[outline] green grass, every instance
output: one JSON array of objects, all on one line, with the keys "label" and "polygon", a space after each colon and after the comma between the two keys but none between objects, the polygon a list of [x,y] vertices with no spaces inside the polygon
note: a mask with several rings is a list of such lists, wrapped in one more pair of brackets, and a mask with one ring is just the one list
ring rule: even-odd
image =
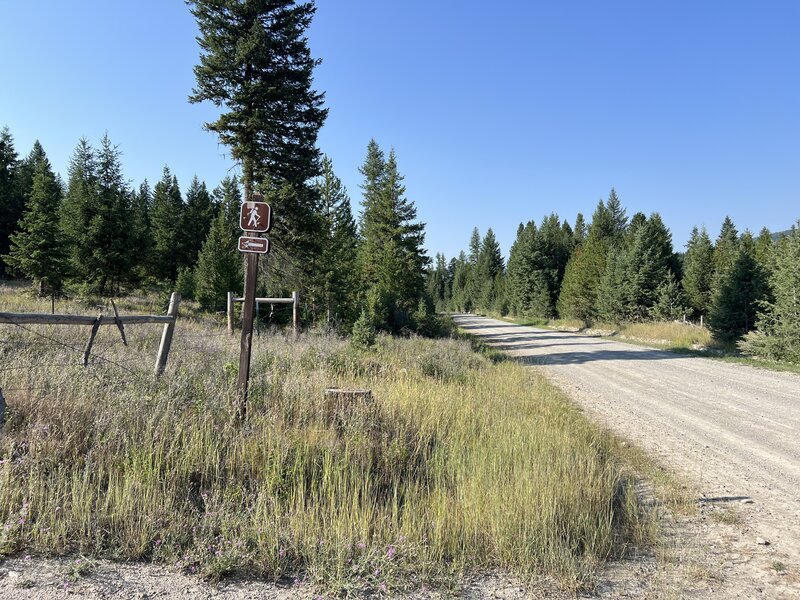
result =
[{"label": "green grass", "polygon": [[[128,326],[129,348],[119,345],[117,328],[102,327],[95,351],[107,359],[82,369],[79,353],[42,340],[37,334],[0,324],[0,354],[0,386],[5,388],[10,413],[0,436],[0,556],[22,552],[162,562],[213,579],[238,571],[275,580],[299,578],[338,594],[360,595],[367,590],[411,590],[423,585],[446,586],[466,574],[498,569],[527,579],[552,578],[568,589],[589,588],[606,560],[654,541],[654,516],[640,504],[634,473],[617,454],[617,442],[587,421],[573,405],[538,374],[511,361],[495,362],[471,349],[468,341],[379,338],[374,351],[355,352],[345,340],[319,335],[256,337],[248,421],[237,422],[234,406],[238,342],[200,319],[179,321],[173,353],[165,376],[156,381],[150,375],[161,328],[154,325]],[[375,401],[335,411],[323,398],[325,387],[370,388]],[[31,326],[31,330],[81,349],[89,328]]]}]

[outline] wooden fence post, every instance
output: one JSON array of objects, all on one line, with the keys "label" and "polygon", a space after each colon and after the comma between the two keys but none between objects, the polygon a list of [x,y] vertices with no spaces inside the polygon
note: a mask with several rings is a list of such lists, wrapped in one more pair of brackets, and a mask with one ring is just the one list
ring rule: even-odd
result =
[{"label": "wooden fence post", "polygon": [[127,342],[123,323],[119,319],[119,313],[117,308],[112,298],[111,303],[115,317],[115,322],[121,335],[123,345],[127,347]]},{"label": "wooden fence post", "polygon": [[230,291],[227,294],[227,329],[228,335],[234,335],[234,293]]},{"label": "wooden fence post", "polygon": [[167,316],[173,318],[164,327],[155,366],[155,375],[158,377],[164,372],[168,358],[178,314],[180,302],[180,295],[174,291],[171,295]]},{"label": "wooden fence post", "polygon": [[293,326],[295,335],[297,335],[299,331],[299,296],[297,291],[293,291],[292,294],[293,316]]},{"label": "wooden fence post", "polygon": [[4,423],[5,416],[6,404],[3,394],[2,388],[0,388],[0,428],[1,430]]},{"label": "wooden fence post", "polygon": [[83,358],[83,366],[87,368],[91,350],[93,346],[94,341],[99,328],[102,322],[103,316],[102,314],[99,314],[93,325],[91,330],[90,337],[85,348]]},{"label": "wooden fence post", "polygon": [[253,325],[256,302],[256,281],[258,270],[258,254],[248,253],[247,258],[247,264],[244,283],[244,304],[242,314],[242,331],[240,345],[240,359],[237,385],[238,393],[238,417],[243,420],[246,415],[246,407],[248,398],[250,363],[252,348]]}]

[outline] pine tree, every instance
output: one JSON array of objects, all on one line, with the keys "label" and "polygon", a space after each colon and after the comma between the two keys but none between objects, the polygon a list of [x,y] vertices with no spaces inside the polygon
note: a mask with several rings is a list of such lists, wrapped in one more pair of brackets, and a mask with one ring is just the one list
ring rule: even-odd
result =
[{"label": "pine tree", "polygon": [[653,213],[636,231],[629,253],[627,280],[629,296],[624,300],[628,312],[623,316],[628,320],[643,320],[650,314],[658,299],[660,286],[673,276],[670,266],[672,255],[671,234],[664,224],[658,213]]},{"label": "pine tree", "polygon": [[323,283],[322,294],[326,320],[329,326],[342,325],[349,329],[357,316],[358,282],[357,257],[358,235],[352,212],[350,199],[344,186],[333,170],[332,161],[325,155],[322,160],[322,174],[315,184],[321,200],[325,237],[321,245],[321,259],[319,263],[322,272],[320,279]]},{"label": "pine tree", "polygon": [[426,285],[426,292],[434,304],[435,310],[442,312],[446,310],[449,298],[448,289],[448,270],[446,258],[442,253],[437,253],[434,262],[434,267],[428,270]]},{"label": "pine tree", "polygon": [[62,206],[61,217],[61,229],[67,241],[70,270],[77,281],[89,283],[93,278],[93,241],[89,234],[90,228],[97,215],[97,164],[95,152],[87,139],[82,138],[78,143],[70,160],[68,190]]},{"label": "pine tree", "polygon": [[694,316],[707,315],[710,307],[714,275],[714,248],[704,226],[699,232],[695,226],[692,232],[684,259],[684,276],[682,282],[688,304],[692,311]]},{"label": "pine tree", "polygon": [[123,285],[131,283],[134,277],[133,269],[135,264],[138,250],[134,245],[131,226],[133,221],[132,200],[133,194],[124,180],[120,158],[121,154],[117,147],[113,146],[107,134],[101,139],[101,146],[97,154],[97,175],[98,211],[89,231],[93,244],[93,261],[97,274],[96,279],[101,294],[109,290],[117,294]]},{"label": "pine tree", "polygon": [[763,227],[755,241],[755,256],[762,268],[764,269],[768,276],[772,273],[773,267],[773,255],[774,245],[772,236],[769,230],[765,227]]},{"label": "pine tree", "polygon": [[[4,256],[8,254],[10,247],[10,236],[17,229],[17,224],[23,213],[25,204],[25,195],[27,191],[20,180],[20,162],[14,146],[13,136],[7,126],[0,130],[0,257]],[[2,258],[0,258],[0,276],[4,274],[4,264]]]},{"label": "pine tree", "polygon": [[383,184],[385,176],[385,166],[386,161],[385,156],[375,139],[371,139],[367,146],[367,153],[364,163],[359,167],[359,171],[363,178],[363,182],[360,186],[362,193],[362,209],[359,216],[359,227],[363,233],[365,226],[365,216],[372,211],[374,206],[378,203],[383,190]]},{"label": "pine tree", "polygon": [[597,298],[600,285],[606,270],[608,254],[617,236],[614,218],[601,200],[595,210],[586,240],[573,254],[566,267],[558,302],[558,312],[561,317],[570,317],[590,321],[598,316]]},{"label": "pine tree", "polygon": [[682,287],[670,270],[665,279],[656,291],[656,301],[651,310],[651,315],[654,319],[665,321],[677,320],[683,317],[687,310],[687,301]]},{"label": "pine tree", "polygon": [[509,309],[512,314],[519,316],[528,316],[531,307],[530,294],[531,287],[530,282],[533,260],[532,255],[534,251],[535,237],[535,224],[532,220],[525,225],[519,223],[516,238],[511,247],[507,267],[507,292]]},{"label": "pine tree", "polygon": [[314,305],[320,300],[315,297],[322,286],[315,278],[320,251],[319,242],[324,224],[319,211],[319,199],[309,180],[319,174],[319,151],[316,146],[317,136],[328,112],[322,107],[324,95],[312,89],[313,69],[319,62],[312,58],[305,35],[316,9],[311,2],[296,3],[289,0],[189,0],[199,28],[200,62],[195,68],[196,85],[189,102],[209,101],[227,110],[215,121],[206,124],[206,128],[217,133],[222,143],[230,146],[232,157],[241,163],[245,199],[258,188],[273,207],[273,225],[270,235],[273,256],[266,280],[271,287],[293,287]]},{"label": "pine tree", "polygon": [[770,278],[774,298],[757,317],[757,331],[749,333],[739,345],[740,349],[749,354],[771,359],[800,363],[800,220],[788,234],[783,237],[774,249],[773,269]]},{"label": "pine tree", "polygon": [[123,177],[119,150],[112,145],[107,133],[101,141],[101,148],[96,152],[85,138],[80,140],[71,160],[69,184],[61,215],[61,225],[70,249],[71,270],[80,284],[85,285],[102,294],[108,292],[117,293],[124,284],[132,283],[138,250],[134,244],[132,224],[134,220],[132,206],[132,193],[127,187]]},{"label": "pine tree", "polygon": [[154,243],[153,254],[153,274],[156,278],[173,282],[176,280],[179,267],[186,266],[182,251],[184,235],[182,227],[185,221],[184,214],[184,205],[177,179],[165,165],[161,180],[156,184],[154,189],[152,209],[150,213],[151,229]]},{"label": "pine tree", "polygon": [[497,278],[504,274],[504,262],[499,245],[492,229],[490,227],[481,243],[475,273],[475,281],[479,306],[484,309],[492,309],[496,301],[499,297],[497,287]]},{"label": "pine tree", "polygon": [[471,233],[469,244],[469,249],[468,260],[470,264],[477,266],[481,251],[481,238],[480,233],[477,227],[474,227]]},{"label": "pine tree", "polygon": [[206,128],[217,133],[223,144],[230,146],[233,158],[241,162],[246,198],[254,185],[267,179],[300,185],[318,173],[319,152],[316,147],[317,134],[328,113],[322,106],[324,95],[312,89],[313,69],[319,62],[312,58],[305,35],[316,9],[311,2],[296,3],[289,0],[189,0],[199,28],[200,62],[194,69],[197,84],[189,100],[194,103],[208,101],[228,109],[217,120],[206,124]]},{"label": "pine tree", "polygon": [[229,225],[232,235],[238,236],[240,231],[239,226],[239,221],[242,199],[241,190],[237,176],[231,176],[223,179],[213,193],[217,207],[217,213],[222,212],[226,221]]},{"label": "pine tree", "polygon": [[660,286],[672,275],[670,264],[672,256],[671,235],[658,213],[654,213],[648,218],[636,214],[621,246],[613,247],[609,252],[606,268],[598,294],[598,304],[602,318],[616,322],[641,321],[649,316],[658,299]]},{"label": "pine tree", "polygon": [[134,247],[138,250],[135,268],[138,280],[142,280],[152,273],[152,267],[154,242],[151,227],[152,193],[148,182],[145,178],[138,190],[133,196],[132,203],[132,216],[131,233]]},{"label": "pine tree", "polygon": [[5,262],[33,280],[40,296],[46,293],[56,294],[60,291],[66,272],[66,262],[64,258],[64,244],[58,219],[63,192],[47,158],[42,152],[35,167],[27,208],[19,222],[17,231],[11,237],[11,248]]},{"label": "pine tree", "polygon": [[724,220],[714,248],[714,260],[715,276],[720,277],[731,267],[738,257],[739,241],[738,233],[734,224],[730,217],[726,216]]},{"label": "pine tree", "polygon": [[556,313],[556,306],[567,264],[571,253],[571,232],[559,226],[559,218],[557,214],[553,213],[543,218],[542,222],[535,235],[535,245],[538,262],[533,267],[540,271],[547,294],[547,302],[537,316],[552,318]]},{"label": "pine tree", "polygon": [[467,295],[468,273],[468,262],[465,253],[461,251],[458,257],[453,260],[452,292],[451,293],[450,309],[461,312],[470,312],[473,308]]},{"label": "pine tree", "polygon": [[578,213],[576,218],[575,225],[573,229],[573,249],[578,246],[582,244],[585,240],[586,236],[586,228],[585,221],[584,217],[582,213]]},{"label": "pine tree", "polygon": [[237,248],[237,239],[225,210],[221,210],[215,219],[199,255],[194,275],[194,285],[195,297],[203,309],[212,311],[225,310],[227,294],[230,291],[238,291],[242,289],[242,260]]},{"label": "pine tree", "polygon": [[637,230],[647,222],[647,218],[645,214],[641,212],[637,212],[632,217],[626,231],[625,239],[628,243],[633,240]]},{"label": "pine tree", "polygon": [[766,275],[756,259],[753,243],[743,243],[738,245],[733,262],[718,275],[718,284],[714,292],[709,317],[709,326],[716,339],[724,343],[733,343],[755,327],[759,304],[768,299],[768,293]]},{"label": "pine tree", "polygon": [[367,147],[367,153],[364,163],[359,167],[359,171],[363,177],[363,181],[360,187],[362,191],[362,205],[359,220],[360,237],[364,242],[359,251],[359,262],[362,279],[362,288],[367,289],[378,277],[378,261],[374,259],[374,250],[377,250],[380,241],[374,234],[367,240],[367,231],[375,229],[376,225],[375,221],[380,205],[384,186],[386,162],[384,154],[375,140],[371,139]]},{"label": "pine tree", "polygon": [[182,225],[179,234],[182,241],[181,266],[187,268],[194,267],[200,251],[210,229],[215,216],[215,208],[211,196],[206,187],[206,183],[200,182],[195,174],[186,193],[186,200],[182,213]]},{"label": "pine tree", "polygon": [[[382,169],[371,169],[380,157],[371,142],[362,172],[366,174],[363,188],[365,192],[362,220],[362,242],[359,253],[359,257],[365,289],[373,289],[376,296],[382,298],[381,305],[388,307],[388,314],[376,314],[378,328],[386,326],[396,330],[406,326],[424,291],[424,269],[430,261],[423,250],[424,236],[424,224],[416,222],[416,206],[405,198],[405,189],[397,165],[395,153],[391,151]],[[380,173],[380,181],[371,180],[376,173]]]},{"label": "pine tree", "polygon": [[623,208],[614,188],[612,187],[606,204],[606,208],[612,225],[612,236],[616,239],[621,239],[627,229],[628,222],[625,209]]},{"label": "pine tree", "polygon": [[482,308],[481,299],[481,291],[483,283],[479,278],[478,271],[478,266],[481,250],[481,236],[477,227],[474,227],[471,233],[468,247],[468,251],[466,267],[466,286],[464,292],[464,299],[473,310]]},{"label": "pine tree", "polygon": [[607,322],[620,323],[627,320],[628,315],[632,312],[632,307],[626,304],[627,299],[633,295],[630,288],[631,284],[628,280],[630,268],[630,252],[624,247],[611,247],[607,255],[606,266],[597,290],[597,317]]}]

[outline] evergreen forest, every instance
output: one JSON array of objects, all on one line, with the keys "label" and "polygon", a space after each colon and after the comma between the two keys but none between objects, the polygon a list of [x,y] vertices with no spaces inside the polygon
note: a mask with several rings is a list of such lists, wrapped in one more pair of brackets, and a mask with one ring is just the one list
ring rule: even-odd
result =
[{"label": "evergreen forest", "polygon": [[749,231],[739,232],[731,219],[725,216],[717,236],[713,239],[705,227],[694,228],[684,251],[678,252],[672,245],[672,235],[657,212],[648,215],[638,212],[629,217],[613,187],[606,201],[600,199],[588,223],[580,212],[572,223],[554,213],[544,216],[538,224],[533,220],[520,224],[506,261],[491,227],[482,237],[478,228],[472,230],[467,251],[449,259],[438,253],[428,274],[426,288],[438,311],[479,312],[543,322],[555,320],[576,321],[583,327],[599,324],[621,324],[654,321],[700,322],[709,328],[719,346],[732,350],[735,346],[749,354],[777,360],[797,361],[800,357],[800,235],[798,227],[774,234],[763,228],[756,237]]},{"label": "evergreen forest", "polygon": [[376,331],[437,335],[442,327],[435,311],[480,311],[528,319],[571,319],[585,324],[683,320],[704,321],[720,345],[778,359],[798,360],[800,309],[800,234],[796,228],[781,234],[740,232],[727,216],[714,240],[705,228],[695,228],[684,252],[674,249],[671,234],[658,213],[628,215],[615,190],[598,203],[589,221],[580,213],[571,223],[554,213],[521,224],[506,260],[492,229],[472,232],[467,251],[449,259],[438,253],[432,262],[425,250],[425,229],[406,191],[396,152],[370,140],[361,166],[360,207],[356,210],[332,162],[317,146],[317,135],[325,120],[324,93],[312,88],[315,65],[305,35],[315,12],[313,3],[280,2],[273,5],[198,0],[187,3],[198,24],[200,55],[194,70],[196,85],[187,98],[190,103],[209,102],[223,111],[203,127],[229,148],[240,170],[211,189],[198,176],[181,183],[166,165],[161,174],[135,185],[125,177],[121,151],[106,134],[95,144],[83,137],[76,143],[65,178],[55,172],[40,142],[22,156],[8,127],[0,129],[0,277],[28,278],[39,295],[116,295],[135,289],[176,290],[208,312],[224,311],[227,291],[243,292],[243,259],[236,249],[241,201],[259,191],[274,208],[270,259],[262,261],[258,294],[274,296],[300,292],[304,322],[347,333],[369,345]]},{"label": "evergreen forest", "polygon": [[[196,176],[184,188],[166,165],[154,184],[146,180],[135,186],[124,178],[121,152],[106,135],[95,148],[86,138],[78,141],[73,153],[66,182],[56,173],[39,141],[27,155],[20,158],[8,127],[0,132],[0,273],[4,278],[29,278],[39,295],[86,295],[115,296],[135,289],[156,290],[177,289],[184,298],[196,300],[202,309],[213,312],[224,310],[227,291],[242,292],[244,259],[237,249],[243,186],[238,176],[225,177],[212,191]],[[327,156],[321,156],[316,174],[300,184],[268,182],[257,186],[276,213],[271,255],[262,267],[260,294],[280,295],[298,290],[303,300],[304,321],[347,332],[362,315],[373,329],[389,331],[427,330],[433,320],[432,305],[425,293],[425,276],[429,261],[424,248],[424,224],[417,222],[415,204],[406,197],[395,151],[385,153],[373,139],[369,143],[361,171],[364,177],[361,212],[354,216],[351,199]],[[286,215],[300,209],[307,212],[303,224],[289,223]]]}]

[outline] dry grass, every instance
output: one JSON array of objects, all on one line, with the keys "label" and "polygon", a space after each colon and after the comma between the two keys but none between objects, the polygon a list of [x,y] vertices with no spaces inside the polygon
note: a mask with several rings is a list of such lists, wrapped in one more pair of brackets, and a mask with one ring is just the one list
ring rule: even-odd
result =
[{"label": "dry grass", "polygon": [[[633,478],[615,457],[615,442],[592,425],[537,373],[511,362],[496,364],[471,350],[466,341],[381,338],[373,352],[356,352],[344,340],[310,333],[297,339],[280,335],[256,337],[250,410],[247,422],[238,423],[232,406],[239,343],[211,323],[180,321],[167,374],[156,382],[150,376],[159,334],[158,326],[129,327],[130,348],[120,345],[115,327],[102,327],[95,351],[106,358],[83,370],[78,352],[44,340],[42,334],[82,350],[88,327],[30,327],[36,333],[0,325],[0,386],[4,387],[11,412],[0,437],[0,555],[28,552],[160,561],[213,578],[242,571],[276,580],[295,577],[315,582],[336,593],[357,595],[368,589],[404,590],[426,583],[441,584],[467,572],[496,569],[528,578],[550,577],[569,589],[591,586],[593,574],[607,559],[648,543],[653,537],[653,519],[640,504]],[[370,387],[375,402],[334,414],[322,399],[325,387]],[[0,297],[0,310],[25,303],[7,290]]]},{"label": "dry grass", "polygon": [[626,325],[621,328],[619,335],[622,339],[632,339],[647,343],[679,349],[694,349],[711,347],[713,343],[710,331],[706,328],[678,322],[652,322],[650,323],[635,323]]},{"label": "dry grass", "polygon": [[672,321],[668,322],[652,322],[632,323],[620,325],[611,323],[595,322],[590,325],[580,319],[553,319],[521,318],[503,317],[504,320],[520,325],[549,328],[559,330],[579,332],[604,332],[613,333],[618,339],[674,349],[700,349],[712,347],[716,347],[709,329],[691,324]]}]

